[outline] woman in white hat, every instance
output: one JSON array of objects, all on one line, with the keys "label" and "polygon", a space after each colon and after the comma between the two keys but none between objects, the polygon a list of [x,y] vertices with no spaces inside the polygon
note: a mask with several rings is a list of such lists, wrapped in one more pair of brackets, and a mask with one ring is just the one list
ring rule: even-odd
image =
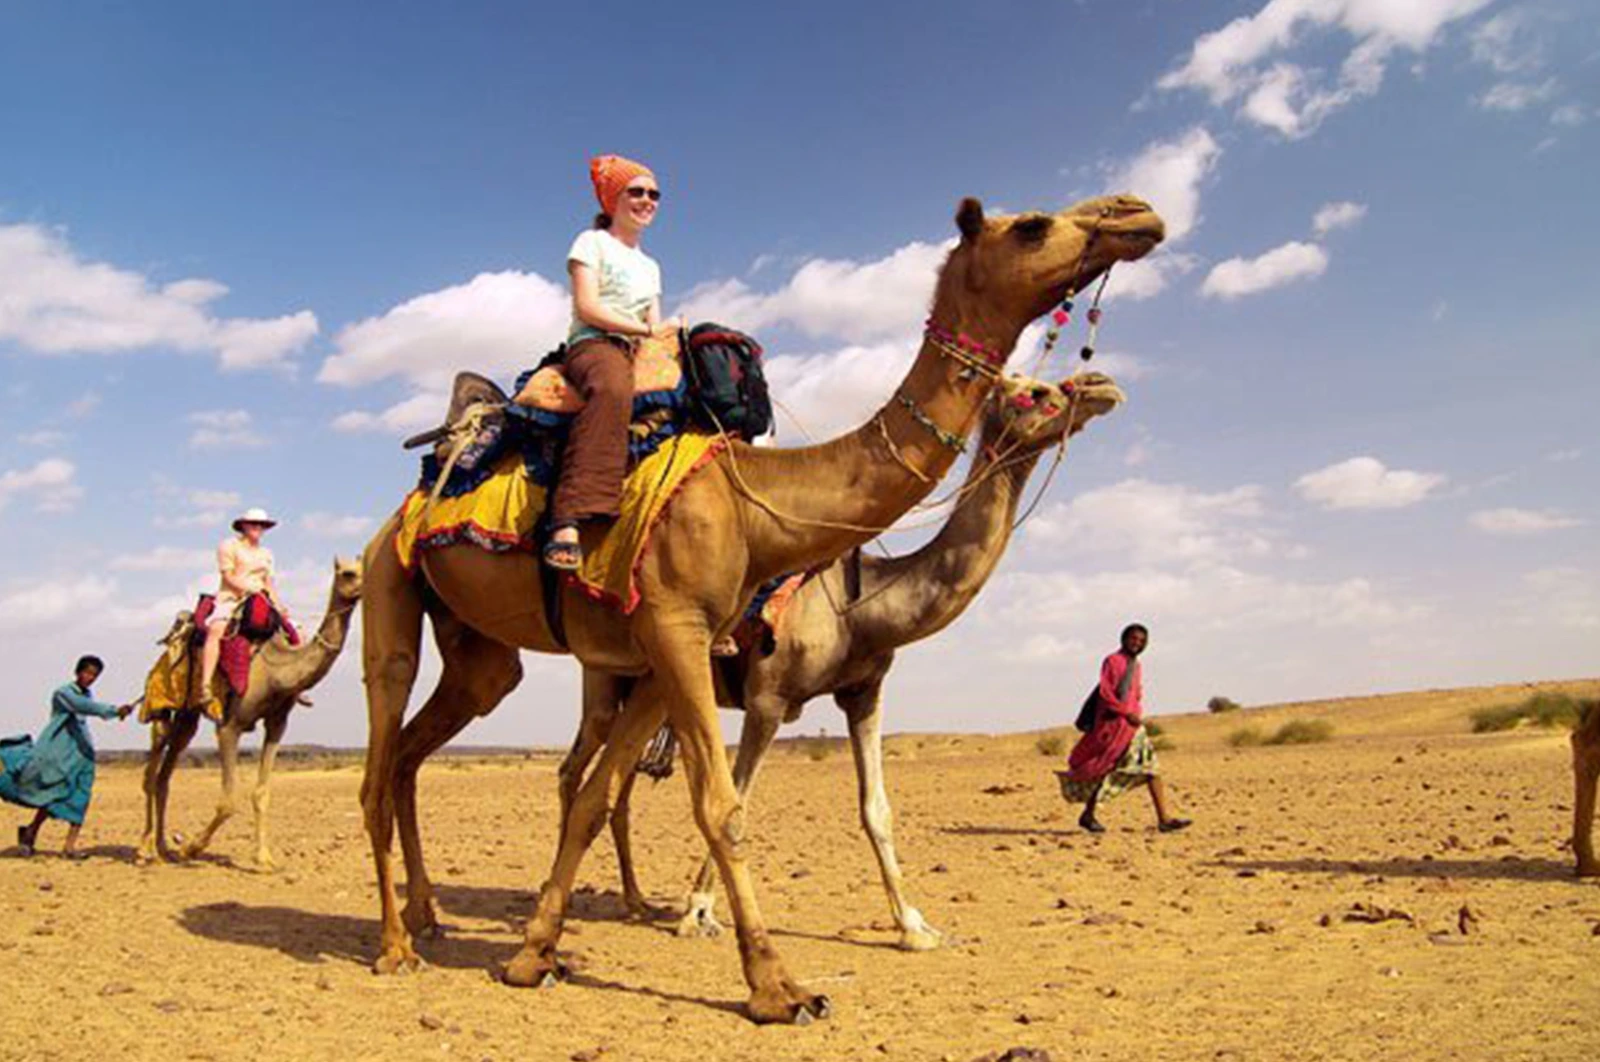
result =
[{"label": "woman in white hat", "polygon": [[246,599],[252,594],[264,594],[283,618],[288,619],[288,610],[278,596],[274,581],[274,557],[261,541],[265,532],[277,524],[263,508],[249,508],[232,522],[236,535],[223,541],[217,551],[220,585],[207,626],[202,656],[202,690],[209,691],[219,662],[222,638]]}]

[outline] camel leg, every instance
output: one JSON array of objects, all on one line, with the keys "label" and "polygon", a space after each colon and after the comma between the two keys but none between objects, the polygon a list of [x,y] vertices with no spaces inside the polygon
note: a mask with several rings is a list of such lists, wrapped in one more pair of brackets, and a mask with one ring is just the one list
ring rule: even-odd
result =
[{"label": "camel leg", "polygon": [[417,811],[417,783],[419,768],[432,754],[462,731],[472,719],[488,714],[520,683],[522,672],[517,650],[485,638],[451,615],[435,616],[435,636],[444,666],[438,686],[415,717],[401,731],[395,787],[395,806],[406,875],[407,902],[400,916],[409,932],[416,937],[436,937],[440,930],[432,886],[425,867]]},{"label": "camel leg", "polygon": [[625,711],[619,716],[597,765],[579,788],[560,839],[554,866],[541,891],[534,916],[528,923],[523,947],[504,967],[502,977],[507,984],[525,987],[551,984],[562,972],[556,949],[563,929],[565,912],[582,858],[603,827],[614,796],[626,775],[633,771],[646,746],[665,718],[664,700],[653,692],[656,682],[643,679]]},{"label": "camel leg", "polygon": [[609,819],[623,888],[624,904],[631,917],[642,920],[650,919],[656,912],[645,900],[638,882],[631,850],[630,820],[632,794],[638,777],[637,770],[629,770],[621,782],[615,806]]},{"label": "camel leg", "polygon": [[193,859],[205,851],[216,831],[237,812],[237,776],[240,733],[237,724],[230,719],[217,727],[217,740],[222,776],[222,792],[214,815],[201,833],[183,847],[182,853],[183,859]]},{"label": "camel leg", "polygon": [[570,810],[589,764],[606,742],[614,721],[621,707],[620,679],[585,667],[583,672],[580,728],[567,755],[558,769],[561,834],[558,838],[558,849],[563,838]]},{"label": "camel leg", "polygon": [[181,711],[176,714],[168,733],[154,783],[154,850],[161,860],[176,861],[180,855],[170,847],[166,825],[171,779],[182,755],[197,732],[200,722],[199,712]]},{"label": "camel leg", "polygon": [[1593,837],[1597,790],[1600,785],[1600,706],[1590,708],[1588,719],[1571,735],[1575,787],[1573,848],[1577,861],[1576,873],[1583,877],[1600,876],[1600,861],[1596,858]]},{"label": "camel leg", "polygon": [[[745,978],[751,990],[746,1012],[756,1022],[806,1022],[829,1013],[827,998],[809,992],[790,978],[762,918],[745,854],[745,815],[723,748],[709,652],[711,643],[703,614],[687,611],[663,614],[659,603],[656,610],[635,620],[635,634],[652,663],[651,694],[664,701],[681,750],[697,823],[712,850],[727,891],[738,937]],[[632,730],[631,706],[624,716]],[[574,828],[581,821],[575,807]]]},{"label": "camel leg", "polygon": [[418,670],[423,609],[419,591],[399,563],[392,544],[396,520],[392,517],[374,538],[364,554],[363,615],[363,674],[368,700],[369,738],[361,795],[364,821],[372,848],[381,909],[380,953],[373,966],[377,973],[391,973],[421,965],[399,913],[391,856],[395,822],[396,775],[399,740],[406,704]]},{"label": "camel leg", "polygon": [[145,800],[145,828],[136,855],[136,860],[141,863],[152,863],[158,856],[157,833],[158,803],[156,798],[158,790],[157,779],[165,757],[165,750],[173,727],[165,717],[157,717],[150,722],[151,744],[144,769],[142,787]]},{"label": "camel leg", "polygon": [[[735,787],[745,808],[758,770],[778,732],[788,706],[780,701],[762,699],[749,702],[741,730],[740,745],[733,771]],[[709,851],[701,866],[686,903],[686,910],[675,931],[679,937],[714,937],[720,935],[724,928],[714,915],[717,866]]]},{"label": "camel leg", "polygon": [[264,734],[256,785],[252,794],[256,843],[254,861],[255,868],[262,871],[275,871],[277,864],[271,853],[268,842],[267,818],[270,805],[270,784],[278,751],[287,726],[289,708],[267,718],[264,724]]},{"label": "camel leg", "polygon": [[857,774],[861,821],[876,856],[894,919],[901,932],[900,947],[912,951],[930,950],[941,946],[942,937],[904,897],[902,873],[897,859],[893,836],[893,815],[884,780],[881,734],[881,681],[860,688],[836,693],[835,700],[846,713]]}]

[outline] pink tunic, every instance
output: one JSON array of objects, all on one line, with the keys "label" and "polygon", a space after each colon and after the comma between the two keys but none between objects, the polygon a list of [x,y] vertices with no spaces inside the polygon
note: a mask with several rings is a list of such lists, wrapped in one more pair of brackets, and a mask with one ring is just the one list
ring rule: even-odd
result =
[{"label": "pink tunic", "polygon": [[[1135,661],[1119,650],[1103,661],[1098,691],[1099,703],[1095,725],[1073,748],[1068,760],[1068,776],[1073,781],[1092,782],[1108,775],[1126,751],[1142,721],[1142,674]],[[1125,700],[1118,697],[1117,691],[1129,666],[1134,667]]]}]

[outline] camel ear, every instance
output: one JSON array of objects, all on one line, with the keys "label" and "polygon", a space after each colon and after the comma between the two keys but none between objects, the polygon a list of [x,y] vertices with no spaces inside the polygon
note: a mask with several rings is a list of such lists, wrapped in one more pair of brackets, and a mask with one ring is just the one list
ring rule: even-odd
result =
[{"label": "camel ear", "polygon": [[955,221],[964,241],[973,240],[981,233],[984,225],[984,214],[981,202],[972,196],[963,199],[959,206]]}]

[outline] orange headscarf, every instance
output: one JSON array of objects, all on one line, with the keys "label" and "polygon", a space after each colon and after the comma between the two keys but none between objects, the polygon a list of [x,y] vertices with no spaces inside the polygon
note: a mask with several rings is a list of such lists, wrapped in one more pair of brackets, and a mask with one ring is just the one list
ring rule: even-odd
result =
[{"label": "orange headscarf", "polygon": [[592,158],[590,164],[590,174],[596,196],[602,210],[609,215],[615,215],[618,200],[625,188],[634,180],[642,176],[654,177],[653,172],[643,164],[615,155],[602,155]]}]

